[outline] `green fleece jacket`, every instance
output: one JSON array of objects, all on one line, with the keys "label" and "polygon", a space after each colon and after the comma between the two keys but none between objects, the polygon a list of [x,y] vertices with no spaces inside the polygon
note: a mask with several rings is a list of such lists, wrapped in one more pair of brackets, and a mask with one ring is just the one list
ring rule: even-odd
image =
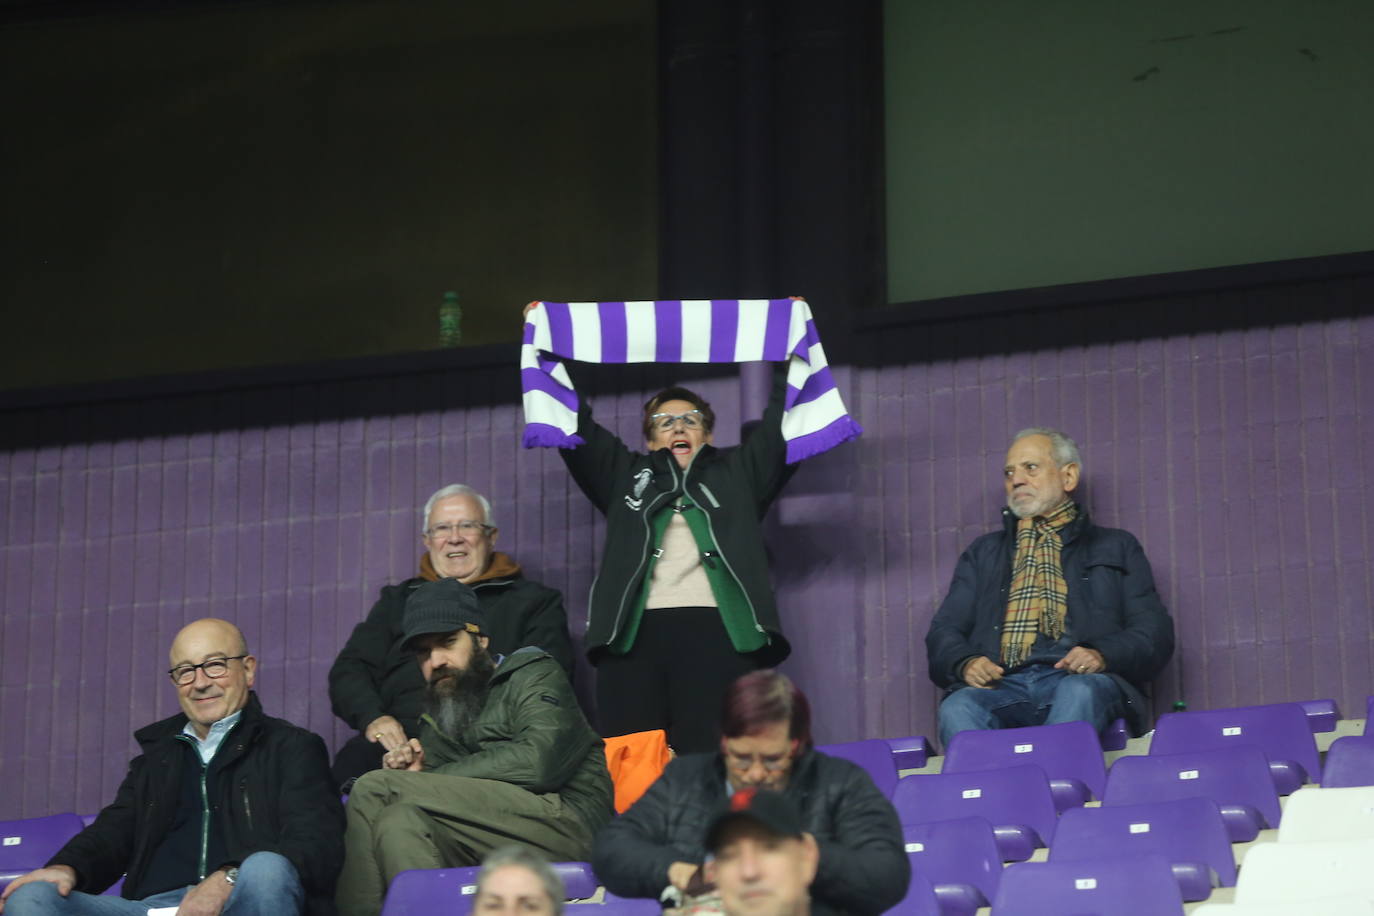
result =
[{"label": "green fleece jacket", "polygon": [[538,794],[557,793],[563,804],[572,807],[592,835],[611,819],[613,808],[613,789],[606,763],[603,740],[588,725],[562,667],[547,651],[527,646],[504,658],[494,672],[486,705],[468,735],[452,736],[442,733],[428,714],[423,715],[420,740],[424,750],[424,769],[432,772],[502,781]]}]

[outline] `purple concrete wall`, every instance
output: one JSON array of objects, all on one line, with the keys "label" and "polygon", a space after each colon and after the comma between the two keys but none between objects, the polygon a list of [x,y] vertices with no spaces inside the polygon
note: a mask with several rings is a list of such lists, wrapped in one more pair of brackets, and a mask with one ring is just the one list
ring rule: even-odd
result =
[{"label": "purple concrete wall", "polygon": [[[1371,517],[1368,508],[1374,446],[1374,322],[1355,301],[1369,289],[1351,281],[1328,281],[1280,290],[1285,321],[1148,336],[1140,321],[1102,339],[1024,348],[1016,328],[1053,326],[1063,313],[896,331],[857,341],[882,357],[841,368],[836,374],[867,436],[803,466],[768,522],[776,580],[795,654],[786,667],[812,696],[821,741],[932,732],[937,698],[926,677],[922,637],[961,548],[998,519],[1001,460],[1010,432],[1033,423],[1059,425],[1079,439],[1086,461],[1086,500],[1099,521],[1133,530],[1143,541],[1179,630],[1179,653],[1155,691],[1161,707],[1184,696],[1193,708],[1332,696],[1356,716],[1371,685]],[[110,799],[133,749],[130,731],[177,708],[165,671],[168,642],[182,623],[211,613],[240,623],[261,661],[259,692],[268,709],[341,742],[346,729],[330,714],[324,677],[333,656],[383,584],[410,574],[418,558],[418,506],[434,487],[459,479],[493,494],[504,547],[522,561],[531,575],[565,591],[576,633],[600,550],[601,525],[552,452],[521,450],[514,368],[502,366],[7,412],[0,433],[0,818],[96,809]],[[718,407],[722,445],[758,404],[757,378],[685,373]],[[659,381],[624,369],[628,379],[594,398],[602,420],[630,439],[642,393]],[[1331,316],[1332,296],[1349,300],[1349,317]]]}]

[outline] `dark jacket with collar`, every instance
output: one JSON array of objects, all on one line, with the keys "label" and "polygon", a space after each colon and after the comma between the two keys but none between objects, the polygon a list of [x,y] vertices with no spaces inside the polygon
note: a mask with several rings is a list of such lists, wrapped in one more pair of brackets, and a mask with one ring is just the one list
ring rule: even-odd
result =
[{"label": "dark jacket with collar", "polygon": [[607,520],[603,561],[589,598],[589,617],[584,645],[592,662],[618,635],[639,599],[654,542],[650,517],[673,503],[684,491],[706,516],[722,562],[746,595],[755,628],[764,633],[769,643],[756,653],[761,664],[774,665],[786,658],[791,648],[782,633],[776,603],[770,583],[761,520],[796,468],[787,464],[781,423],[786,387],[785,362],[774,372],[772,394],[759,425],[736,447],[719,449],[704,444],[685,472],[667,448],[648,454],[630,450],[619,438],[596,423],[585,399],[580,404],[578,434],[586,444],[559,452],[576,483]]},{"label": "dark jacket with collar", "polygon": [[[854,914],[882,913],[901,901],[909,888],[910,872],[899,820],[893,807],[864,770],[851,762],[810,750],[797,759],[784,792],[800,812],[804,829],[814,835],[820,848],[819,866],[810,894],[820,910]],[[674,759],[647,792],[626,812],[614,820],[598,835],[593,851],[592,868],[610,892],[623,896],[657,898],[667,885],[667,868],[674,862],[702,863],[705,857],[704,840],[708,824],[726,801],[726,774],[720,754],[690,754]]]},{"label": "dark jacket with collar", "polygon": [[[1128,531],[1094,526],[1086,510],[1080,508],[1078,517],[1062,530],[1062,568],[1068,590],[1065,635],[1074,644],[1097,650],[1105,659],[1106,671],[1125,692],[1132,734],[1142,734],[1149,728],[1151,714],[1143,692],[1171,658],[1174,647],[1174,626],[1157,593],[1150,565],[1139,542]],[[948,595],[935,615],[926,637],[930,678],[949,692],[966,687],[960,675],[965,660],[981,655],[997,661],[1001,653],[1001,630],[1005,617],[1015,547],[1017,518],[1007,509],[1003,509],[1004,530],[979,536],[959,558]]]},{"label": "dark jacket with collar", "polygon": [[[288,722],[264,715],[256,695],[251,693],[239,722],[225,737],[209,767],[214,772],[211,829],[218,831],[227,855],[226,862],[207,863],[207,873],[227,864],[237,864],[254,852],[278,852],[294,865],[305,890],[307,914],[333,914],[333,891],[343,860],[344,812],[330,774],[326,747],[320,737]],[[188,721],[183,713],[144,727],[134,734],[143,752],[133,760],[112,804],[102,810],[95,821],[58,851],[47,864],[70,866],[77,874],[76,890],[98,894],[127,872],[121,895],[139,900],[153,891],[142,886],[158,842],[170,830],[179,801],[183,767],[194,763],[185,742],[178,737]]]},{"label": "dark jacket with collar", "polygon": [[[366,619],[358,624],[329,671],[329,693],[334,713],[358,731],[383,714],[398,718],[408,736],[419,737],[419,718],[423,711],[425,682],[413,655],[401,648],[402,622],[406,597],[427,580],[417,577],[384,588]],[[517,574],[477,582],[472,586],[486,617],[491,653],[508,654],[526,646],[538,646],[553,656],[571,680],[574,660],[561,593]]]},{"label": "dark jacket with collar", "polygon": [[613,791],[602,740],[586,721],[566,676],[547,652],[525,647],[504,658],[491,676],[489,693],[480,715],[465,735],[455,736],[442,733],[429,715],[423,716],[420,740],[424,750],[424,771],[444,774],[502,781],[539,795],[556,794],[564,806],[576,812],[588,839],[609,820],[613,811]]}]

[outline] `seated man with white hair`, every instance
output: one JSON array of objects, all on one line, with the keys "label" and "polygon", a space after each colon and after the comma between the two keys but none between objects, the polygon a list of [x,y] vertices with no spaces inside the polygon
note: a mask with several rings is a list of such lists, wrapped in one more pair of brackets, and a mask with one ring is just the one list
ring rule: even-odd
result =
[{"label": "seated man with white hair", "polygon": [[1119,716],[1137,736],[1150,728],[1150,708],[1144,693],[1171,657],[1174,647],[1174,626],[1155,588],[1151,567],[1139,542],[1127,531],[1096,525],[1072,494],[1079,484],[1083,461],[1073,440],[1058,430],[1036,427],[1022,430],[1014,438],[1000,471],[1007,499],[1000,530],[978,537],[959,558],[949,591],[934,617],[926,637],[930,678],[947,693],[939,709],[940,738],[945,747],[958,731],[1086,721],[1099,731]]},{"label": "seated man with white hair", "polygon": [[491,651],[505,655],[525,646],[539,647],[553,656],[572,680],[574,657],[561,593],[523,576],[519,565],[507,554],[494,549],[498,534],[488,498],[464,484],[451,484],[433,493],[423,507],[419,575],[385,587],[365,620],[358,624],[329,671],[329,692],[334,713],[359,732],[339,749],[333,764],[333,777],[341,787],[366,771],[380,768],[383,755],[419,735],[419,718],[423,711],[425,684],[411,655],[401,649],[402,617],[407,597],[426,582],[451,577],[473,588],[488,622]]}]

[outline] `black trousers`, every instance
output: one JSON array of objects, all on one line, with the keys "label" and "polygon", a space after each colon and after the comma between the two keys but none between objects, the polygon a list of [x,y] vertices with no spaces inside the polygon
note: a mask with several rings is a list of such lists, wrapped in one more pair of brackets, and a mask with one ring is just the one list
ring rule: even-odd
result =
[{"label": "black trousers", "polygon": [[598,660],[596,688],[600,733],[607,737],[660,728],[666,729],[669,745],[679,754],[718,750],[721,703],[727,688],[737,677],[760,667],[752,655],[735,652],[717,609],[712,606],[645,610],[633,647],[625,656],[604,652]]}]

